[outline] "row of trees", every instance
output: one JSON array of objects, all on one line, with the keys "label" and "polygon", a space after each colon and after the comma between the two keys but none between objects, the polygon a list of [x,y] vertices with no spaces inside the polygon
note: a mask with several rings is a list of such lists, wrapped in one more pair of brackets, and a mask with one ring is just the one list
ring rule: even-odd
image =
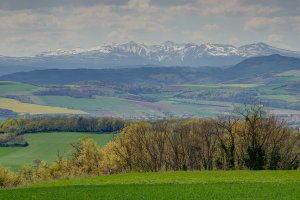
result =
[{"label": "row of trees", "polygon": [[22,118],[12,119],[14,118],[9,119],[4,122],[0,123],[0,132],[5,133],[13,133],[18,135],[26,133],[47,132],[57,131],[60,132],[95,132],[99,133],[104,132],[114,132],[119,131],[123,129],[125,125],[125,121],[123,119],[106,117],[100,118],[94,118],[72,117],[36,117],[32,118]]},{"label": "row of trees", "polygon": [[154,122],[139,122],[125,128],[119,135],[117,139],[111,142],[103,149],[104,155],[112,165],[107,165],[107,173],[132,171],[204,170],[223,169],[221,170],[244,169],[258,170],[267,169],[273,170],[278,169],[298,169],[300,162],[299,155],[300,143],[300,139],[299,135],[289,128],[284,122],[277,119],[273,116],[269,116],[260,106],[248,106],[238,112],[239,116],[228,116],[215,119],[166,120]]}]

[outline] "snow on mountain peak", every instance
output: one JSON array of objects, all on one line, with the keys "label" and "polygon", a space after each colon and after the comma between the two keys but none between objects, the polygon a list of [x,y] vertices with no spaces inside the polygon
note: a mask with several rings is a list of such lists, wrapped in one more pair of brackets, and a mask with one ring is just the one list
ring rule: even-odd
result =
[{"label": "snow on mountain peak", "polygon": [[197,63],[197,59],[200,59],[204,57],[231,57],[246,58],[256,56],[264,56],[273,54],[292,55],[300,55],[300,52],[294,52],[273,47],[264,43],[256,43],[245,45],[238,47],[232,45],[208,43],[204,44],[187,43],[185,44],[178,44],[171,41],[167,41],[159,45],[149,45],[132,41],[122,44],[109,44],[85,49],[83,48],[76,48],[68,50],[66,49],[60,49],[53,51],[47,51],[37,56],[47,57],[52,56],[74,56],[78,55],[96,57],[104,56],[108,59],[110,56],[117,57],[137,59],[146,59],[150,63],[164,63],[175,64],[185,62],[191,62],[188,60],[192,60]]}]

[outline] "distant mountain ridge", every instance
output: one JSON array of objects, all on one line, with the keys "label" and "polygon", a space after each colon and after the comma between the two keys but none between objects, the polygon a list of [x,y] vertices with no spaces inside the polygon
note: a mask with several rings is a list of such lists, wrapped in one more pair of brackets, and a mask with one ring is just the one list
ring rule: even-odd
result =
[{"label": "distant mountain ridge", "polygon": [[[52,56],[83,55],[105,55],[115,53],[125,53],[133,55],[150,57],[153,56],[159,61],[163,61],[167,59],[174,54],[179,55],[182,61],[186,56],[190,55],[194,55],[195,57],[206,56],[235,56],[248,57],[268,55],[279,53],[286,54],[295,54],[299,56],[300,52],[286,50],[270,46],[264,43],[255,43],[238,47],[232,45],[222,44],[212,44],[214,43],[200,44],[200,45],[193,43],[179,44],[169,41],[167,41],[160,45],[149,45],[133,42],[135,41],[131,41],[124,44],[119,44],[105,45],[86,49],[82,48],[78,48],[67,50],[60,49],[53,51],[47,51],[42,53],[36,56],[45,57]],[[164,53],[164,56],[160,55]]]},{"label": "distant mountain ridge", "polygon": [[134,68],[112,69],[57,69],[37,70],[29,72],[22,72],[1,76],[0,81],[13,81],[37,84],[69,84],[84,81],[96,81],[131,84],[148,84],[153,85],[176,84],[229,83],[244,83],[251,82],[259,77],[271,77],[275,73],[279,73],[291,70],[300,70],[300,58],[288,57],[276,54],[274,55],[249,58],[231,67],[226,68],[220,67],[208,67],[204,68],[196,67],[148,67]]},{"label": "distant mountain ridge", "polygon": [[[153,65],[162,66],[227,66],[234,65],[247,58],[259,56],[266,56],[274,54],[279,54],[285,56],[296,57],[300,58],[300,52],[286,50],[270,46],[264,43],[256,43],[237,47],[232,45],[214,44],[210,43],[197,45],[193,43],[179,44],[169,41],[159,45],[150,45],[138,43],[132,41],[124,44],[115,44],[99,46],[91,48],[78,48],[67,50],[60,49],[53,51],[49,51],[30,57],[0,57],[0,68],[8,67],[15,68],[14,72],[21,71],[28,71],[34,69],[65,68],[63,69],[88,68],[98,69],[105,68],[119,68],[133,66]],[[5,74],[4,69],[1,74]]]},{"label": "distant mountain ridge", "polygon": [[[69,50],[64,50],[60,49],[55,51],[51,51],[43,52],[35,57],[43,58],[67,56],[75,57],[76,56],[88,57],[92,59],[101,58],[104,60],[111,57],[116,61],[123,61],[128,64],[149,64],[166,66],[196,66],[219,65],[224,65],[225,62],[220,63],[217,61],[209,60],[219,58],[228,59],[225,64],[235,64],[236,60],[259,56],[265,56],[274,54],[278,54],[287,56],[300,57],[300,52],[291,51],[277,48],[263,43],[256,43],[237,47],[232,45],[207,43],[198,45],[194,43],[179,44],[169,41],[168,41],[160,45],[149,45],[138,43],[132,41],[124,44],[117,44],[100,46],[86,49],[81,48],[77,48]],[[137,63],[133,61],[125,61],[130,58],[140,60],[142,63]],[[116,65],[121,63],[113,63]]]}]

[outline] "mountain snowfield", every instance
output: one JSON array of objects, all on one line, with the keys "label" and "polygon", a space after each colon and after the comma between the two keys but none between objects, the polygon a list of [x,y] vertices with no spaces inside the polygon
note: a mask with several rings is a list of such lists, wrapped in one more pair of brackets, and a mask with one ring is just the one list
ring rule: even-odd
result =
[{"label": "mountain snowfield", "polygon": [[222,57],[231,56],[237,56],[246,58],[256,56],[264,56],[274,54],[281,54],[285,55],[289,54],[295,56],[299,56],[300,52],[286,50],[270,46],[264,43],[255,43],[238,47],[232,45],[216,44],[210,43],[197,45],[196,43],[179,44],[169,41],[168,41],[160,45],[148,45],[131,41],[123,44],[116,44],[99,46],[91,48],[83,49],[85,48],[65,49],[60,49],[52,51],[47,51],[42,53],[36,56],[46,57],[51,56],[83,55],[99,55],[99,56],[112,54],[120,57],[125,56],[136,55],[134,56],[148,57],[162,62],[171,58],[174,56],[180,57],[182,61],[187,57],[196,57],[194,58],[205,56],[224,56]]},{"label": "mountain snowfield", "polygon": [[[279,54],[285,56],[296,57],[300,58],[300,52],[281,49],[262,43],[256,43],[237,47],[232,45],[216,44],[211,43],[203,44],[187,43],[183,44],[179,44],[169,41],[163,43],[159,45],[151,45],[139,43],[131,41],[123,44],[112,44],[99,46],[88,48],[60,49],[52,51],[47,51],[31,57],[0,57],[0,66],[3,70],[9,66],[10,72],[27,71],[34,69],[65,68],[65,69],[84,68],[100,69],[103,68],[125,68],[147,66],[190,66],[194,67],[203,66],[229,66],[234,65],[250,57],[262,56],[266,56],[274,54]],[[4,72],[1,74],[8,74]]]}]

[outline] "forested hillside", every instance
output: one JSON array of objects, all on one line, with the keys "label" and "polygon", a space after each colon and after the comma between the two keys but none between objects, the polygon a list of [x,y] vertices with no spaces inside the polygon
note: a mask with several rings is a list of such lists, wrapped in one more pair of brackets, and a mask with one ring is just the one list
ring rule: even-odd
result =
[{"label": "forested hillside", "polygon": [[2,76],[0,80],[5,81],[15,81],[36,84],[68,84],[83,81],[87,81],[91,80],[98,81],[117,83],[137,84],[156,85],[183,84],[219,83],[230,82],[249,82],[258,77],[271,77],[274,73],[278,73],[291,70],[300,70],[300,58],[287,57],[278,55],[270,55],[272,56],[256,57],[247,59],[234,66],[226,68],[210,67],[148,67],[117,69],[55,69],[39,70],[28,72],[20,72]]}]

